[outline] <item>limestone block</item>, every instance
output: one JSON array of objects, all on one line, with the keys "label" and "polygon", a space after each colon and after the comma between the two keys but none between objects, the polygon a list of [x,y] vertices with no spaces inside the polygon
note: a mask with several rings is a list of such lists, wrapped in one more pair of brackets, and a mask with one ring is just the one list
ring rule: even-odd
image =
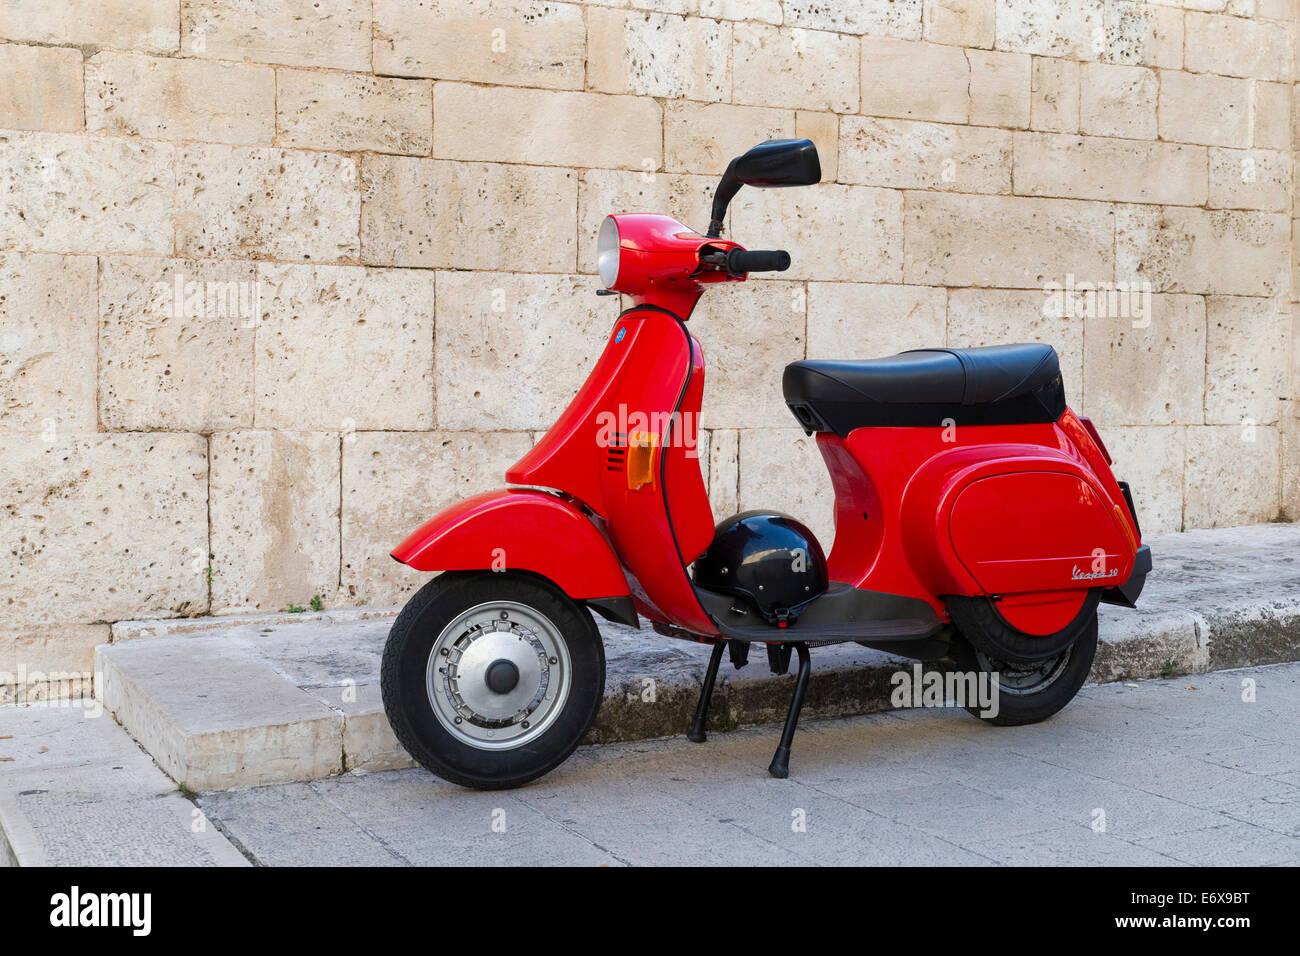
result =
[{"label": "limestone block", "polygon": [[863,359],[889,356],[908,349],[943,347],[946,343],[947,291],[923,286],[817,282],[808,284],[808,357],[820,359]]},{"label": "limestone block", "polygon": [[368,156],[363,160],[362,253],[366,264],[498,270],[517,269],[523,262],[537,272],[569,272],[575,264],[574,216],[576,211],[577,177],[573,171],[526,166],[464,163],[390,156]]},{"label": "limestone block", "polygon": [[504,85],[561,89],[582,89],[585,81],[586,33],[581,5],[540,0],[374,0],[374,72],[398,76],[427,77]]},{"label": "limestone block", "polygon": [[416,528],[441,509],[468,496],[505,485],[504,472],[532,447],[527,432],[440,432],[412,433],[359,432],[353,442],[343,444],[342,584],[344,598],[358,604],[400,604],[431,576],[394,562],[389,553]]},{"label": "limestone block", "polygon": [[361,6],[351,0],[185,0],[181,7],[181,38],[184,55],[227,60],[248,60],[256,62],[367,71],[371,69],[371,18],[369,5]]},{"label": "limestone block", "polygon": [[254,263],[221,261],[126,257],[100,259],[99,412],[105,428],[138,431],[157,429],[203,432],[252,425],[254,329],[266,303]]},{"label": "limestone block", "polygon": [[1185,524],[1190,528],[1228,527],[1272,521],[1278,516],[1280,504],[1278,490],[1279,444],[1277,428],[1263,425],[1190,426],[1187,431]]},{"label": "limestone block", "polygon": [[949,292],[947,344],[951,347],[977,347],[1016,343],[1041,343],[1051,345],[1058,354],[1067,400],[1076,401],[1083,388],[1082,364],[1084,336],[1083,322],[1077,312],[1057,307],[1056,300],[1040,291],[1023,290],[961,289]]},{"label": "limestone block", "polygon": [[1183,478],[1185,455],[1185,428],[1181,426],[1125,426],[1109,424],[1105,417],[1107,410],[1103,408],[1088,408],[1113,459],[1112,469],[1117,478],[1129,482],[1143,536],[1179,530],[1183,523]]},{"label": "limestone block", "polygon": [[831,483],[814,436],[807,436],[797,428],[747,428],[740,431],[739,510],[762,509],[786,513],[807,525],[811,529],[826,553],[830,552],[834,535],[834,497]]},{"label": "limestone block", "polygon": [[1219,208],[1255,209],[1276,212],[1288,212],[1291,207],[1291,192],[1293,164],[1291,154],[1266,150],[1235,150],[1211,148],[1209,152],[1209,206]]},{"label": "limestone block", "polygon": [[1098,63],[1086,63],[1081,66],[1080,132],[1099,136],[1110,136],[1155,140],[1157,128],[1157,101],[1159,85],[1155,71],[1143,67]]},{"label": "limestone block", "polygon": [[574,275],[561,276],[497,273],[439,272],[436,350],[438,424],[440,428],[474,430],[547,429],[578,391],[607,342],[618,313],[616,301],[592,295],[594,284],[590,276]]},{"label": "limestone block", "polygon": [[8,39],[39,43],[105,47],[163,53],[176,52],[179,44],[178,21],[179,0],[102,0],[89,4],[75,0],[8,0],[0,9],[0,36]]},{"label": "limestone block", "polygon": [[1208,194],[1205,147],[1127,139],[1022,132],[1015,135],[1015,188],[1019,194],[1111,201],[1201,205]]},{"label": "limestone block", "polygon": [[1077,132],[1079,128],[1080,80],[1080,65],[1073,61],[1050,57],[1034,57],[1031,81],[1031,128],[1041,131],[1054,132]]},{"label": "limestone block", "polygon": [[1269,83],[1256,81],[1253,85],[1253,144],[1256,148],[1286,150],[1291,148],[1291,131],[1290,120],[1292,108],[1292,96],[1291,85],[1287,83]]},{"label": "limestone block", "polygon": [[153,139],[194,140],[250,145],[269,145],[275,133],[275,73],[270,67],[207,61],[182,57],[160,57],[104,51],[89,58],[86,63],[86,121],[88,130]]},{"label": "limestone block", "polygon": [[748,105],[828,111],[839,113],[856,112],[859,105],[859,46],[855,39],[840,34],[777,27],[758,23],[738,23],[733,26],[734,43],[732,64],[733,102]]},{"label": "limestone block", "polygon": [[0,128],[19,130],[41,130],[57,132],[70,132],[82,129],[84,109],[82,91],[83,57],[81,51],[67,48],[26,46],[8,43],[0,45],[0,77],[5,78],[0,90]]},{"label": "limestone block", "polygon": [[658,170],[662,163],[662,110],[656,101],[647,97],[615,96],[581,92],[532,90],[500,87],[485,87],[445,82],[436,84],[434,92],[434,154],[442,158],[547,165]]},{"label": "limestone block", "polygon": [[839,178],[841,182],[909,189],[929,189],[973,193],[1011,193],[1012,132],[995,129],[850,116],[842,119],[841,154]]},{"label": "limestone block", "polygon": [[210,497],[213,613],[227,613],[237,610],[282,610],[291,604],[306,606],[316,594],[329,601],[339,584],[340,496],[340,436],[336,433],[256,430],[214,433],[210,450],[211,482]]},{"label": "limestone block", "polygon": [[414,430],[432,428],[434,412],[433,363],[435,281],[432,272],[340,266],[267,265],[260,267],[264,309],[257,331],[256,368],[256,421],[259,427],[352,431],[357,429]]},{"label": "limestone block", "polygon": [[999,0],[996,6],[996,49],[1081,60],[1097,59],[1098,38],[1104,35],[1104,3],[1100,0]]},{"label": "limestone block", "polygon": [[287,69],[277,72],[276,101],[278,130],[277,145],[350,151],[370,150],[383,153],[428,154],[432,146],[432,87],[428,82],[353,74]]},{"label": "limestone block", "polygon": [[836,33],[896,37],[919,39],[921,35],[923,6],[922,0],[852,0],[831,4],[815,0],[784,0],[785,25]]},{"label": "limestone block", "polygon": [[1085,318],[1084,410],[1098,420],[1118,426],[1136,425],[1203,424],[1204,419],[1206,325],[1205,306],[1201,296],[1163,295],[1150,296],[1150,316],[1135,317],[1116,314],[1117,310],[1099,308]]},{"label": "limestone block", "polygon": [[1158,5],[1138,0],[1110,0],[1105,7],[1105,35],[1100,58],[1106,62],[1177,69],[1183,67],[1184,20],[1182,11],[1169,6]]},{"label": "limestone block", "polygon": [[0,254],[0,432],[88,432],[96,429],[96,359],[97,337],[96,260],[92,257],[42,255]]},{"label": "limestone block", "polygon": [[1206,421],[1212,424],[1277,423],[1282,413],[1282,399],[1288,396],[1288,351],[1291,315],[1284,302],[1276,299],[1227,296],[1207,296],[1206,301],[1208,344],[1206,371]]},{"label": "limestone block", "polygon": [[733,43],[731,22],[611,9],[592,8],[587,11],[587,75],[589,88],[603,92],[675,98],[682,97],[697,101],[728,101],[731,97],[730,61]]},{"label": "limestone block", "polygon": [[995,0],[925,0],[923,19],[924,23],[923,36],[926,41],[964,47],[989,48],[993,46],[995,34]]},{"label": "limestone block", "polygon": [[[1114,215],[1109,205],[1069,200],[996,197],[917,192],[907,194],[904,280],[909,283],[957,286],[971,285],[1034,288],[1051,281],[1064,284],[1067,274],[1094,282],[1111,280],[1114,269]],[[996,247],[989,243],[989,236],[998,236]]]},{"label": "limestone block", "polygon": [[173,244],[172,221],[176,193],[171,144],[137,142],[120,138],[32,132],[0,132],[0,235],[4,248],[65,253],[171,253]]},{"label": "limestone block", "polygon": [[1025,54],[975,50],[967,50],[966,54],[970,64],[970,113],[969,120],[971,124],[1027,129],[1030,118],[1031,56]]},{"label": "limestone block", "polygon": [[0,596],[0,628],[26,628],[36,624],[110,621],[135,616],[171,616],[201,613],[207,610],[207,444],[203,435],[133,433],[61,436],[51,443],[28,435],[0,436],[0,500],[5,519],[0,524]]},{"label": "limestone block", "polygon": [[1189,11],[1185,17],[1185,70],[1197,73],[1209,73],[1276,81],[1291,81],[1294,52],[1294,25],[1244,17]]},{"label": "limestone block", "polygon": [[862,90],[861,114],[952,123],[968,122],[970,107],[971,65],[962,48],[888,38],[863,37],[861,50]]},{"label": "limestone block", "polygon": [[738,500],[739,462],[739,431],[734,429],[713,429],[709,431],[708,480],[709,495],[715,522],[739,512]]},{"label": "limestone block", "polygon": [[1249,80],[1177,71],[1161,71],[1158,107],[1158,127],[1160,137],[1165,140],[1217,146],[1244,147],[1249,145],[1251,133],[1251,84]]},{"label": "limestone block", "polygon": [[596,241],[600,225],[606,215],[626,213],[655,213],[670,216],[703,234],[706,230],[717,179],[713,176],[693,176],[592,169],[584,172],[578,195],[578,258],[580,272],[596,273]]},{"label": "limestone block", "polygon": [[666,104],[664,119],[664,135],[665,169],[671,172],[697,173],[720,176],[731,159],[767,139],[793,138],[796,134],[795,111],[737,106],[714,103],[707,104],[679,101]]},{"label": "limestone block", "polygon": [[361,202],[357,162],[350,158],[321,152],[212,145],[188,145],[177,148],[177,249],[181,254],[196,257],[262,258],[321,261],[354,260],[359,256],[358,229]]},{"label": "limestone block", "polygon": [[811,139],[818,150],[822,174],[821,182],[833,182],[838,180],[839,127],[840,117],[833,113],[802,111],[796,112],[796,137]]}]

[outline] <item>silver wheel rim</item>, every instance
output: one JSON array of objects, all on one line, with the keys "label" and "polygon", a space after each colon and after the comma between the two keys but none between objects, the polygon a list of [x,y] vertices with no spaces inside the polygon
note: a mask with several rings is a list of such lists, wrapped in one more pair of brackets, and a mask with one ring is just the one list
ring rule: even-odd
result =
[{"label": "silver wheel rim", "polygon": [[1042,692],[1058,680],[1068,664],[1073,652],[1072,646],[1061,654],[1035,665],[1012,665],[987,656],[981,651],[975,650],[976,659],[981,669],[988,673],[997,675],[999,693],[1014,696],[1026,696]]},{"label": "silver wheel rim", "polygon": [[549,618],[527,605],[508,601],[495,601],[478,605],[460,614],[444,628],[432,646],[426,669],[426,692],[438,723],[459,741],[484,751],[515,749],[543,734],[562,711],[570,690],[571,668],[567,647],[558,628]]}]

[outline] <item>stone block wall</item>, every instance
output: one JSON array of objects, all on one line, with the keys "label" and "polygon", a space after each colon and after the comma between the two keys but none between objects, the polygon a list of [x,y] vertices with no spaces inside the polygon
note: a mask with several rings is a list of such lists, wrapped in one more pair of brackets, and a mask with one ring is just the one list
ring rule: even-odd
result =
[{"label": "stone block wall", "polygon": [[[447,502],[496,485],[581,384],[619,307],[593,295],[595,230],[606,212],[661,211],[702,228],[715,180],[731,156],[768,137],[810,136],[820,147],[826,181],[813,188],[740,193],[727,232],[750,246],[789,248],[790,271],[708,294],[691,322],[708,358],[704,471],[718,515],[756,506],[792,511],[830,538],[830,490],[813,442],[796,428],[779,395],[782,365],[800,357],[872,357],[914,347],[1043,340],[1059,349],[1072,406],[1096,420],[1151,532],[1300,516],[1300,429],[1297,425],[1293,132],[1296,25],[1292,0],[608,0],[3,0],[0,4],[0,669],[82,666],[112,620],[324,605],[398,603],[420,580],[387,557],[404,534]],[[1133,295],[1091,295],[1120,283]]]}]

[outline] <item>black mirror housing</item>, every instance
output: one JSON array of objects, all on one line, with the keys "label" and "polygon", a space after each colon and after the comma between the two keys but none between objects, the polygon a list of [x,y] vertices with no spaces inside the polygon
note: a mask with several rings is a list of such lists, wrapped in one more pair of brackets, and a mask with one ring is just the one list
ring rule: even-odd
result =
[{"label": "black mirror housing", "polygon": [[810,185],[818,183],[821,177],[820,161],[815,144],[809,139],[790,139],[786,140],[770,140],[758,145],[731,161],[724,173],[714,197],[708,236],[717,238],[721,233],[722,221],[729,203],[741,186],[747,185],[759,188],[768,188]]}]

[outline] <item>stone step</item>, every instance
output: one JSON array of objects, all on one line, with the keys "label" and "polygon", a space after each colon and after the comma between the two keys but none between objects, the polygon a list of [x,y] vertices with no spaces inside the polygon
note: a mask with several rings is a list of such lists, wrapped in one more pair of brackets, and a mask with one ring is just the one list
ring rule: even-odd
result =
[{"label": "stone step", "polygon": [[[96,650],[97,696],[172,778],[194,791],[315,779],[352,770],[394,769],[412,763],[391,734],[383,711],[378,682],[380,658],[394,610],[115,624],[113,642]],[[1171,675],[1300,659],[1300,525],[1273,524],[1159,536],[1150,540],[1155,566],[1137,611],[1102,605],[1101,640],[1091,680],[1110,681]],[[607,657],[606,696],[588,744],[682,734],[694,709],[708,647],[600,621]],[[804,715],[809,718],[871,713],[891,708],[891,677],[911,662],[852,644],[817,647]],[[793,677],[769,675],[761,647],[742,671],[724,665],[710,716],[715,729],[782,721]]]},{"label": "stone step", "polygon": [[0,866],[248,865],[248,861],[177,786],[95,700],[0,705]]}]

